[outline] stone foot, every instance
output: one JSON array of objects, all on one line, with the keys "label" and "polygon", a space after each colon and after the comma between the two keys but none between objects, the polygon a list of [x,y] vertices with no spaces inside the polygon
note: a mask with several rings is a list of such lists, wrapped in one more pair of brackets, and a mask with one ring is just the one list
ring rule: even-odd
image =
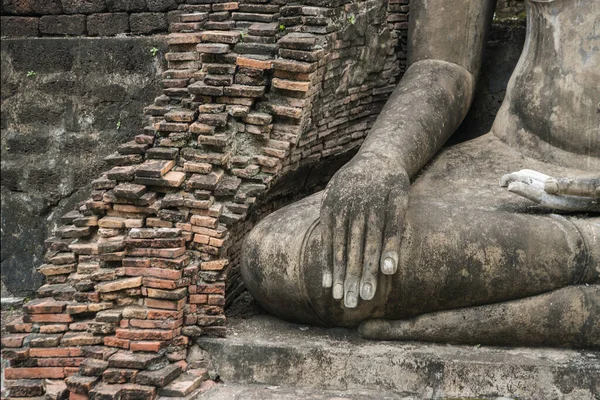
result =
[{"label": "stone foot", "polygon": [[395,321],[379,319],[366,320],[359,327],[359,334],[367,339],[439,342],[449,342],[476,345],[480,344],[495,345],[600,348],[600,285],[583,285],[569,287],[532,297],[501,303],[430,313],[408,320],[399,320]]}]

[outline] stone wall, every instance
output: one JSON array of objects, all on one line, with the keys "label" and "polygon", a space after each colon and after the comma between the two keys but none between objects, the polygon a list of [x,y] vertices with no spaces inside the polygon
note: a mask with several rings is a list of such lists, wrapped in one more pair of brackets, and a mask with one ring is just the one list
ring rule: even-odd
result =
[{"label": "stone wall", "polygon": [[[145,35],[167,32],[170,24],[172,30],[178,30],[177,19],[179,14],[194,11],[210,11],[210,2],[199,0],[94,0],[90,1],[74,0],[3,0],[1,11],[1,37],[70,36],[110,36],[126,34]],[[497,18],[508,18],[516,16],[524,12],[524,0],[498,0],[496,14]],[[284,1],[273,1],[272,4],[285,4]]]},{"label": "stone wall", "polygon": [[[109,154],[121,143],[133,138],[144,124],[143,109],[160,91],[160,74],[163,70],[163,57],[166,46],[162,37],[147,38],[113,38],[101,39],[79,38],[3,39],[1,45],[1,102],[1,151],[2,295],[28,295],[39,287],[43,279],[34,271],[43,261],[45,239],[57,225],[61,216],[89,194],[91,187],[90,182],[105,168],[102,158]],[[153,56],[153,48],[160,50]]]},{"label": "stone wall", "polygon": [[1,36],[6,37],[67,36],[112,36],[125,34],[146,35],[168,32],[169,23],[180,13],[179,7],[185,8],[181,0],[3,0],[1,12]]}]

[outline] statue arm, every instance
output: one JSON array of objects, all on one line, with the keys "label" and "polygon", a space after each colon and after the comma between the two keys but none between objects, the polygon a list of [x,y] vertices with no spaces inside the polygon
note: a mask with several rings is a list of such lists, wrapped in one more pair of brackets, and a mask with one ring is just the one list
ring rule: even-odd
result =
[{"label": "statue arm", "polygon": [[409,181],[438,150],[459,125],[468,111],[472,98],[488,30],[495,6],[495,0],[414,0],[411,4],[409,40],[409,68],[386,104],[357,155],[333,176],[324,193],[320,219],[323,245],[323,287],[332,289],[332,296],[349,308],[357,307],[359,299],[371,301],[377,288],[379,272],[389,275],[397,273],[400,242],[408,200]]},{"label": "statue arm", "polygon": [[387,158],[392,165],[399,165],[412,177],[431,159],[461,123],[471,104],[480,68],[487,36],[495,8],[496,0],[417,0],[411,2],[408,47],[409,68],[379,116],[360,151],[363,155]]}]

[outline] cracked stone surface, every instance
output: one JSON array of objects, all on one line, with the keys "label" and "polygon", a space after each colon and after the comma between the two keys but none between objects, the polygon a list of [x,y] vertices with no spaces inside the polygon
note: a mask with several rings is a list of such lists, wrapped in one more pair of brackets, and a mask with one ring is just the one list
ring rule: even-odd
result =
[{"label": "cracked stone surface", "polygon": [[[87,196],[90,190],[89,183],[105,167],[102,158],[115,150],[116,145],[132,138],[143,124],[143,107],[150,102],[160,90],[161,58],[156,58],[144,49],[160,45],[161,40],[150,38],[125,38],[89,39],[49,38],[36,40],[26,39],[8,39],[2,41],[2,88],[1,165],[2,296],[30,294],[42,284],[42,277],[33,270],[43,263],[43,242],[57,225],[59,218]],[[27,71],[35,71],[35,76],[27,76]]]}]

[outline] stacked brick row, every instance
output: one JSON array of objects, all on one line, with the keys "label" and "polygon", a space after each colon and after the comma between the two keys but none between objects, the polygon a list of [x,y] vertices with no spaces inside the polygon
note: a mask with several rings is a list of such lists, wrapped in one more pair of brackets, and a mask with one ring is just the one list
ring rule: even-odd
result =
[{"label": "stacked brick row", "polygon": [[169,22],[175,18],[179,12],[179,0],[95,1],[67,0],[50,0],[48,1],[3,1],[1,22],[2,28],[2,36],[7,37],[30,36],[113,36],[119,34],[125,34],[144,35],[168,32]]},{"label": "stacked brick row", "polygon": [[402,71],[406,8],[403,0],[391,0],[383,10],[379,1],[306,1],[309,5],[282,5],[257,0],[244,2],[206,1],[188,5],[171,26],[163,93],[146,110],[150,123],[133,141],[121,145],[116,153],[105,159],[110,169],[94,182],[91,197],[65,216],[54,237],[47,240],[48,254],[40,270],[47,282],[38,292],[38,298],[25,305],[25,317],[8,325],[11,335],[3,339],[3,354],[12,363],[6,372],[12,397],[31,397],[58,392],[59,384],[47,380],[65,379],[71,398],[137,398],[161,396],[187,397],[206,389],[206,370],[186,362],[189,340],[203,334],[225,336],[225,306],[241,289],[238,268],[240,242],[253,225],[255,211],[271,210],[279,203],[261,204],[270,187],[288,172],[347,152],[360,144]]}]

